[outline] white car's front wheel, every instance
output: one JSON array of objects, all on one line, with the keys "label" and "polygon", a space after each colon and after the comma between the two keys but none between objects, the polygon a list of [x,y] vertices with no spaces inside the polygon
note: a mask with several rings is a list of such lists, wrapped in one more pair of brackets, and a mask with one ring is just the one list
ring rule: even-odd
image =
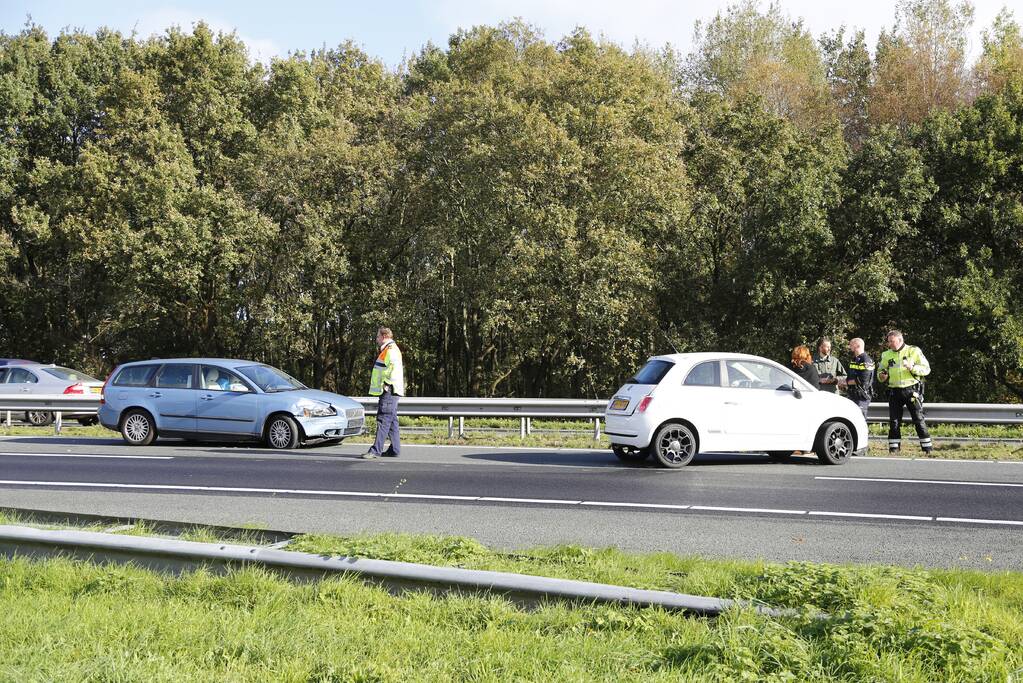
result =
[{"label": "white car's front wheel", "polygon": [[842,422],[833,421],[823,425],[818,435],[815,451],[819,459],[823,464],[836,465],[841,465],[847,462],[855,449],[853,432],[849,426]]},{"label": "white car's front wheel", "polygon": [[661,466],[669,468],[680,468],[689,464],[697,454],[697,445],[696,436],[690,428],[680,423],[669,423],[661,428],[655,436],[651,446],[651,450],[654,457]]}]

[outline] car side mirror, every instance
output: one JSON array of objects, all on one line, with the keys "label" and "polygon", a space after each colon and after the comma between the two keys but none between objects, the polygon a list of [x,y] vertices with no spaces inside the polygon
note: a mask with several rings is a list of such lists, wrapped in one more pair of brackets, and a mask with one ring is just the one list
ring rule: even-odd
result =
[{"label": "car side mirror", "polygon": [[802,393],[796,386],[794,382],[793,382],[790,387],[794,397],[797,399],[802,399]]}]

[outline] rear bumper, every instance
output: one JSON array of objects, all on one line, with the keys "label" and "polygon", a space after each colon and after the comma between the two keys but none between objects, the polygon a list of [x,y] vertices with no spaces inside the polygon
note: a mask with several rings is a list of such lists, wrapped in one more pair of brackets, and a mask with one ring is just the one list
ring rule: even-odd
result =
[{"label": "rear bumper", "polygon": [[632,446],[638,448],[644,448],[649,444],[650,438],[649,430],[642,419],[634,415],[629,416],[610,414],[605,414],[605,428],[604,432],[612,444]]}]

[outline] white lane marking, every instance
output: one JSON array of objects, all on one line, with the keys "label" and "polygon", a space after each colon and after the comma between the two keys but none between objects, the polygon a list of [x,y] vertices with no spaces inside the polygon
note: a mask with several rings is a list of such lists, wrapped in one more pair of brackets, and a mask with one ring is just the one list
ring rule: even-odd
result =
[{"label": "white lane marking", "polygon": [[971,518],[936,517],[936,521],[941,522],[968,523],[981,524],[1010,525],[1023,526],[1023,521],[1009,520],[976,519]]},{"label": "white lane marking", "polygon": [[0,485],[47,487],[78,487],[120,489],[197,491],[237,493],[301,494],[343,497],[362,497],[380,499],[392,498],[481,502],[501,502],[596,506],[601,507],[625,507],[643,509],[665,509],[801,515],[931,521],[971,524],[986,524],[1023,526],[1023,521],[921,516],[825,511],[810,511],[760,508],[643,503],[611,502],[503,497],[467,496],[429,494],[390,493],[301,489],[280,489],[248,487],[108,483],[104,482],[54,482],[15,480],[0,480]]},{"label": "white lane marking", "polygon": [[822,511],[810,511],[808,514],[812,516],[830,516],[862,518],[894,519],[924,521],[932,521],[936,518],[929,516],[921,516],[888,514],[864,513],[841,512]]},{"label": "white lane marking", "polygon": [[658,504],[648,503],[611,502],[582,501],[580,505],[590,506],[613,507],[643,508],[660,509],[672,509],[683,510],[690,509],[691,506],[687,505]]},{"label": "white lane marking", "polygon": [[807,514],[807,511],[803,510],[774,509],[762,508],[751,508],[731,507],[693,505],[689,508],[693,510],[717,511],[740,512],[749,512],[773,514],[791,514],[798,515]]},{"label": "white lane marking", "polygon": [[111,455],[89,454],[80,454],[66,453],[68,454],[52,453],[20,452],[0,452],[0,456],[18,456],[41,457],[78,458],[99,458],[122,459],[164,460],[174,459],[174,456],[155,456],[133,455]]},{"label": "white lane marking", "polygon": [[935,484],[948,485],[971,486],[1004,487],[1019,487],[1023,488],[1023,483],[978,482],[943,480],[906,479],[894,478],[881,478],[849,477],[815,476],[815,479],[822,480],[849,481],[857,481],[891,483]]},{"label": "white lane marking", "polygon": [[579,500],[539,499],[519,498],[495,497],[479,497],[478,500],[482,502],[509,502],[524,503],[547,504],[578,505],[583,502]]}]

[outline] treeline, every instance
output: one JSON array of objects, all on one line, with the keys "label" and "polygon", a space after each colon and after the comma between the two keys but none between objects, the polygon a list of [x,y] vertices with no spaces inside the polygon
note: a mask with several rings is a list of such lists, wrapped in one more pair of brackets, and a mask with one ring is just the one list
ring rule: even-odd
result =
[{"label": "treeline", "polygon": [[709,349],[743,351],[784,359],[793,345],[827,334],[838,342],[861,335],[876,355],[889,324],[923,347],[934,368],[929,397],[959,402],[1023,398],[1023,45],[1019,23],[1006,11],[984,33],[983,55],[971,65],[966,57],[971,8],[944,0],[902,0],[896,25],[868,47],[862,32],[840,30],[817,38],[777,8],[742,2],[699,27],[693,53],[617,47],[580,30],[553,43],[522,22],[458,31],[445,48],[429,45],[397,69],[389,69],[351,43],[259,64],[234,35],[215,35],[204,25],[144,40],[110,31],[48,35],[35,25],[0,39],[0,355],[52,360],[102,374],[118,362],[156,356],[206,355],[255,358],[281,366],[311,384],[357,394],[366,391],[375,328],[390,324],[404,349],[412,392],[439,395],[606,396],[651,353]]}]

